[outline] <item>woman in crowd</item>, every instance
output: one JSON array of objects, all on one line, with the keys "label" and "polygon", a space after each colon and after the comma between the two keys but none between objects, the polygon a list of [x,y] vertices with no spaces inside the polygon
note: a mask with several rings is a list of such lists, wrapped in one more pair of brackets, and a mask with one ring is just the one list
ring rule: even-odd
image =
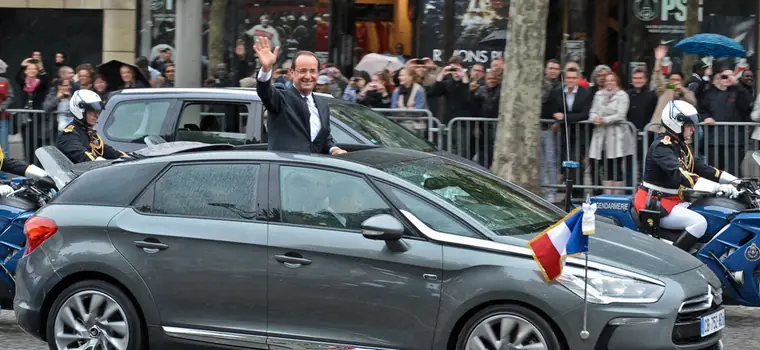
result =
[{"label": "woman in crowd", "polygon": [[392,96],[390,90],[389,80],[383,72],[377,72],[372,77],[372,81],[363,88],[357,97],[357,102],[371,108],[390,108]]},{"label": "woman in crowd", "polygon": [[[598,184],[600,175],[599,168],[600,160],[604,160],[604,171],[607,175],[603,185],[607,186],[624,186],[622,166],[624,158],[632,155],[634,149],[630,146],[635,144],[631,130],[623,122],[627,121],[627,114],[630,102],[628,94],[623,90],[618,76],[612,72],[605,76],[603,88],[596,92],[589,115],[589,120],[595,124],[589,151],[589,157],[591,161],[591,171],[593,184]],[[619,193],[623,191],[604,191],[610,193]]]},{"label": "woman in crowd", "polygon": [[110,92],[108,84],[104,76],[97,73],[93,79],[93,87],[91,90],[97,93],[101,98],[104,102],[107,101],[108,96]]},{"label": "woman in crowd", "polygon": [[355,71],[353,76],[350,80],[349,85],[345,89],[343,95],[344,100],[352,102],[356,102],[358,94],[363,90],[367,83],[370,79],[368,73],[363,71]]},{"label": "woman in crowd", "polygon": [[71,80],[57,79],[52,82],[56,89],[53,92],[49,93],[43,104],[43,109],[49,113],[54,112],[57,122],[57,131],[60,132],[74,119],[69,109],[69,102],[72,95],[73,83]]}]

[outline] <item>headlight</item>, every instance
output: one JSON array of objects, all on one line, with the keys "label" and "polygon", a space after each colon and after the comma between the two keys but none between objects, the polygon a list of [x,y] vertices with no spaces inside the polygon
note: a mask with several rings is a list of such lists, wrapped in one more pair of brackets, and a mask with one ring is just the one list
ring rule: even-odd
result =
[{"label": "headlight", "polygon": [[[622,303],[654,303],[663,295],[665,288],[663,286],[640,280],[603,271],[588,269],[588,279],[587,300],[592,303],[599,304]],[[584,290],[585,286],[584,281],[585,269],[572,266],[566,266],[561,275],[556,281],[581,298],[584,298]]]}]

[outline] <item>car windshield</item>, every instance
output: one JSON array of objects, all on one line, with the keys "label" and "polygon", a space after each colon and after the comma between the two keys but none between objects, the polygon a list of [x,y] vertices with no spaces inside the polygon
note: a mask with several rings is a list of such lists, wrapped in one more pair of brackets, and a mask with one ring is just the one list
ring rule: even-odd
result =
[{"label": "car windshield", "polygon": [[334,103],[330,105],[331,114],[336,118],[375,144],[391,148],[400,148],[409,149],[426,152],[435,151],[434,145],[416,135],[382,115],[370,109],[361,106],[344,103]]},{"label": "car windshield", "polygon": [[408,181],[430,192],[452,204],[499,235],[509,236],[534,233],[544,230],[561,219],[563,214],[525,195],[508,185],[468,167],[440,157],[432,157],[379,167],[384,171]]}]

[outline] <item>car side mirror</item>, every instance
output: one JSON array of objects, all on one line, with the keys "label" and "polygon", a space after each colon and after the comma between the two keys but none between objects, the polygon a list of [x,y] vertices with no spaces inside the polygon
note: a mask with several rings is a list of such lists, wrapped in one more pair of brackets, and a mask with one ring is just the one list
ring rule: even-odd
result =
[{"label": "car side mirror", "polygon": [[378,214],[364,221],[361,225],[362,234],[365,238],[374,240],[397,241],[402,238],[404,231],[404,225],[399,220],[392,216],[387,214]]}]

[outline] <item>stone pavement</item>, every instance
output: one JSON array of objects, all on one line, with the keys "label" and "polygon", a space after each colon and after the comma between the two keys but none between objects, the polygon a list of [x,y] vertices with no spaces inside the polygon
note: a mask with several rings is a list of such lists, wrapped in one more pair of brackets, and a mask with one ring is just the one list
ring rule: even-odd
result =
[{"label": "stone pavement", "polygon": [[[726,350],[753,350],[760,349],[760,308],[753,308],[737,306],[726,306],[727,312],[727,327],[723,334],[723,339]],[[15,325],[15,319],[13,313],[9,311],[0,311],[0,349],[5,350],[44,350],[49,348],[45,344],[24,333],[20,328]]]}]

